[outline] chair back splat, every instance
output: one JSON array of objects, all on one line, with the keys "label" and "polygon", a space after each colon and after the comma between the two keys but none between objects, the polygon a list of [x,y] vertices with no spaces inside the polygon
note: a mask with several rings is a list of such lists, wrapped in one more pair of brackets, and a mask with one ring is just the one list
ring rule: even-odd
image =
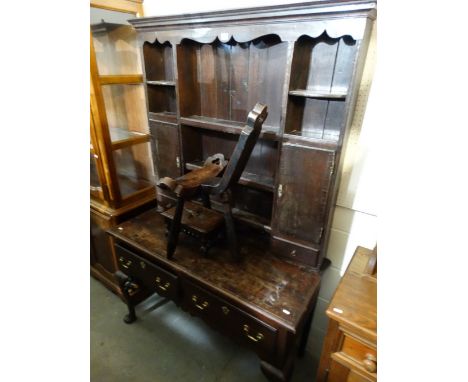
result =
[{"label": "chair back splat", "polygon": [[260,134],[263,123],[268,116],[267,106],[257,103],[253,109],[248,113],[247,122],[241,133],[233,153],[228,163],[221,181],[219,184],[214,186],[209,184],[203,185],[206,188],[214,187],[209,194],[218,195],[224,192],[238,182],[246,166],[251,154]]}]

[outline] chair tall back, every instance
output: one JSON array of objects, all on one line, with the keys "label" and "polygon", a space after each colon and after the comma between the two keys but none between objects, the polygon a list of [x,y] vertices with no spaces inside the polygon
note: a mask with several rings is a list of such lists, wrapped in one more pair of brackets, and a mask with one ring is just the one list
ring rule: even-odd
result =
[{"label": "chair tall back", "polygon": [[268,113],[267,106],[259,103],[257,103],[253,109],[248,113],[247,123],[241,133],[238,141],[219,184],[210,191],[211,194],[220,194],[226,191],[228,188],[237,183],[241,175],[244,170],[260,134],[264,120],[267,118]]}]

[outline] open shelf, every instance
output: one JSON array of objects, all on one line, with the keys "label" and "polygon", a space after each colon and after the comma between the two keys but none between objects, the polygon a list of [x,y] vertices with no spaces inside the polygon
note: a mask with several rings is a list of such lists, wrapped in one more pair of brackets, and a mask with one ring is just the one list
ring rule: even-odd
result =
[{"label": "open shelf", "polygon": [[297,89],[289,91],[289,95],[302,97],[319,99],[332,100],[340,100],[344,101],[346,98],[347,94],[342,92],[330,92],[313,90],[301,89]]},{"label": "open shelf", "polygon": [[147,80],[146,83],[147,85],[164,86],[176,86],[175,81],[157,80]]},{"label": "open shelf", "polygon": [[315,38],[304,35],[295,42],[292,62],[288,102],[284,133],[298,138],[313,139],[338,142],[346,121],[346,102],[354,67],[348,63],[353,61],[357,51],[357,42],[348,36],[344,36],[340,38],[332,38],[325,33]]},{"label": "open shelf", "polygon": [[[232,134],[240,134],[245,125],[245,122],[232,121],[202,116],[194,115],[189,116],[191,117],[181,117],[180,119],[182,124],[195,127]],[[277,134],[278,128],[270,126],[264,124],[259,138],[267,139],[278,140],[279,138]]]},{"label": "open shelf", "polygon": [[[153,43],[145,42],[143,45],[143,54],[145,65],[147,83],[152,82],[174,82],[174,67],[172,46],[167,42],[161,44],[157,41]],[[162,85],[162,83],[158,83],[157,85]]]},{"label": "open shelf", "polygon": [[[239,181],[239,183],[246,186],[250,186],[261,190],[273,192],[274,188],[274,179],[270,177],[262,175],[258,175],[244,171]],[[194,170],[203,167],[204,162],[200,161],[195,162],[186,162],[185,166],[187,170]]]},{"label": "open shelf", "polygon": [[257,215],[241,210],[237,208],[233,208],[232,211],[234,218],[239,220],[249,225],[254,227],[263,229],[267,231],[271,231],[270,221],[267,219]]},{"label": "open shelf", "polygon": [[149,112],[148,115],[149,120],[151,120],[159,122],[166,122],[173,123],[173,124],[177,123],[177,116],[175,112],[161,112],[157,113],[153,112]]},{"label": "open shelf", "polygon": [[276,127],[280,126],[281,120],[283,91],[286,78],[285,71],[277,69],[286,67],[288,58],[288,43],[281,40],[277,35],[269,34],[244,42],[238,42],[232,39],[228,42],[221,42],[218,38],[210,43],[200,43],[186,38],[177,46],[179,99],[181,116],[188,118],[206,118],[205,123],[211,119],[215,121],[234,121],[228,125],[227,132],[235,132],[235,122],[239,122],[241,127],[245,124],[248,114],[257,102],[268,105],[268,117],[265,124]]},{"label": "open shelf", "polygon": [[174,86],[147,86],[147,91],[149,112],[156,113],[176,113],[176,95]]},{"label": "open shelf", "polygon": [[[232,209],[232,212],[234,219],[238,220],[253,228],[264,230],[270,233],[271,229],[270,220],[264,217],[245,211],[236,207]],[[211,204],[212,209],[219,212],[223,212],[222,204],[212,199]],[[203,204],[201,199],[196,199],[192,202],[202,205]]]},{"label": "open shelf", "polygon": [[150,138],[149,134],[146,134],[127,130],[122,128],[110,127],[109,129],[112,145],[112,149],[114,150],[129,146],[138,143],[147,142]]}]

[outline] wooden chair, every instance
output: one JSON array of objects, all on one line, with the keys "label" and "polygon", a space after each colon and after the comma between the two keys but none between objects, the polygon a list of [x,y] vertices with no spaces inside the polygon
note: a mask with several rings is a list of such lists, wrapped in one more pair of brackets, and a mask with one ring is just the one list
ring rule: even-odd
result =
[{"label": "wooden chair", "polygon": [[[181,229],[187,234],[202,240],[201,250],[206,254],[217,235],[220,228],[224,223],[231,255],[234,260],[239,260],[239,251],[232,213],[233,202],[231,189],[238,181],[248,161],[262,129],[262,125],[268,114],[266,106],[258,102],[248,116],[246,125],[241,131],[239,139],[229,162],[225,162],[223,154],[217,154],[207,159],[202,167],[175,179],[166,177],[161,179],[156,186],[162,189],[170,190],[175,194],[177,201],[176,206],[167,210],[162,213],[166,219],[168,227],[167,257],[171,259],[175,251]],[[211,209],[210,196],[219,195],[222,203],[222,214]],[[202,195],[203,207],[188,201],[197,195]],[[222,177],[217,177],[223,172]]]}]

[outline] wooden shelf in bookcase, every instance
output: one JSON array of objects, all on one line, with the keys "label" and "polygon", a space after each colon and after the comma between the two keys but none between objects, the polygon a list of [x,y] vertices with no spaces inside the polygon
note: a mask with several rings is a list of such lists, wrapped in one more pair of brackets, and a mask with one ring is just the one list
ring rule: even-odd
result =
[{"label": "wooden shelf in bookcase", "polygon": [[143,82],[143,76],[140,74],[124,74],[120,75],[103,75],[99,76],[100,84],[103,85],[126,84],[138,84]]},{"label": "wooden shelf in bookcase", "polygon": [[[274,179],[270,177],[255,174],[244,171],[239,181],[240,184],[247,186],[253,187],[261,190],[273,192],[274,190]],[[187,170],[194,170],[203,167],[203,162],[186,162],[185,166]]]},{"label": "wooden shelf in bookcase", "polygon": [[175,112],[170,112],[166,111],[164,112],[148,112],[148,119],[151,121],[167,123],[173,123],[173,124],[177,123],[177,116]]},{"label": "wooden shelf in bookcase", "polygon": [[[231,134],[240,134],[242,130],[245,125],[245,122],[240,122],[208,117],[195,115],[191,115],[190,117],[181,117],[180,120],[181,124],[215,131]],[[261,139],[279,140],[277,132],[279,130],[265,124],[264,123],[260,137]]]},{"label": "wooden shelf in bookcase", "polygon": [[131,146],[140,143],[149,142],[151,136],[148,134],[131,131],[121,128],[109,128],[112,145],[112,150],[116,150]]},{"label": "wooden shelf in bookcase", "polygon": [[147,80],[146,83],[147,85],[162,86],[175,86],[175,81],[157,80]]},{"label": "wooden shelf in bookcase", "polygon": [[291,90],[289,91],[289,95],[309,98],[329,100],[340,100],[344,101],[346,98],[347,93],[337,92],[331,92],[321,91],[302,89],[294,89],[296,90]]}]

